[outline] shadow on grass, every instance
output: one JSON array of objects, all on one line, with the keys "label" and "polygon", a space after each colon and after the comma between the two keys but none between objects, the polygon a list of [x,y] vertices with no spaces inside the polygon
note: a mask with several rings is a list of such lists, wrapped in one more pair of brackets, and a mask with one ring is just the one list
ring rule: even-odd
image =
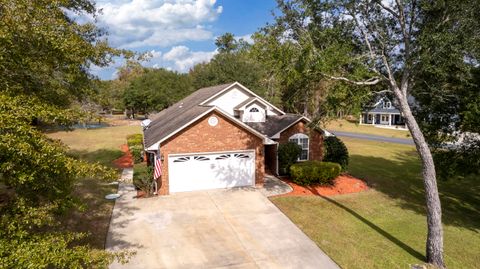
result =
[{"label": "shadow on grass", "polygon": [[[350,159],[350,173],[367,181],[370,186],[376,190],[381,192],[396,200],[402,208],[415,211],[420,214],[426,215],[425,200],[423,182],[421,175],[421,165],[415,152],[414,151],[395,156],[392,160],[376,157],[356,155],[352,155]],[[438,181],[440,196],[442,205],[443,223],[447,225],[452,225],[469,229],[475,231],[480,230],[480,179],[471,177],[463,180]]]},{"label": "shadow on grass", "polygon": [[404,250],[417,259],[425,261],[426,257],[422,254],[392,235],[372,222],[362,216],[353,210],[334,200],[328,197],[322,195],[317,192],[315,188],[308,188],[314,193],[325,200],[349,213],[353,216],[367,225],[381,235]]},{"label": "shadow on grass", "polygon": [[124,153],[119,149],[100,149],[95,151],[79,150],[70,150],[68,154],[76,158],[90,162],[97,162],[103,165],[110,167],[114,167],[112,162],[117,159],[121,157]]}]

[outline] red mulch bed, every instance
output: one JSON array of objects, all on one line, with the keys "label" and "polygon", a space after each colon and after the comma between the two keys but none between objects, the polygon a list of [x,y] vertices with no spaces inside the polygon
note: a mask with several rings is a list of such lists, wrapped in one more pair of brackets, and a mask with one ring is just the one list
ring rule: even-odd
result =
[{"label": "red mulch bed", "polygon": [[301,186],[294,183],[288,179],[281,179],[290,185],[293,189],[292,192],[280,195],[278,196],[331,196],[343,194],[363,192],[369,189],[367,185],[363,180],[359,179],[347,174],[343,174],[334,179],[334,185],[332,186],[315,185],[309,186]]},{"label": "red mulch bed", "polygon": [[121,146],[121,149],[124,153],[125,154],[121,157],[113,161],[113,163],[116,167],[121,168],[128,168],[133,167],[133,158],[128,148],[128,145],[125,144]]}]

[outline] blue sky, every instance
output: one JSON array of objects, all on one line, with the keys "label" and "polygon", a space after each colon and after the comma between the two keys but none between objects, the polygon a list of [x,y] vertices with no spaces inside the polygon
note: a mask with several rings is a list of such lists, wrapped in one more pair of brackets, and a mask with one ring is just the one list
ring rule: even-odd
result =
[{"label": "blue sky", "polygon": [[[276,7],[276,0],[152,0],[97,0],[97,7],[103,10],[97,23],[109,32],[108,39],[111,45],[118,48],[124,48],[139,52],[150,52],[153,57],[143,65],[154,67],[161,67],[186,73],[190,67],[197,63],[208,61],[215,55],[215,38],[226,32],[230,32],[239,38],[242,37],[248,39],[250,35],[269,22],[273,20],[271,13]],[[118,60],[108,68],[92,68],[92,72],[103,79],[110,79],[115,78],[115,69],[122,64],[122,60]]]}]

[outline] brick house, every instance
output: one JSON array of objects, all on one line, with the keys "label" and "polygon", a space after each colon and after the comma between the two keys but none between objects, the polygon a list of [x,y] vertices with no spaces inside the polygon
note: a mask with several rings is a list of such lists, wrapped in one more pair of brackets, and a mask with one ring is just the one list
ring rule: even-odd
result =
[{"label": "brick house", "polygon": [[144,128],[144,138],[145,148],[151,163],[153,158],[160,158],[162,163],[162,175],[159,181],[159,193],[164,195],[176,192],[243,186],[263,185],[265,172],[278,174],[278,160],[277,153],[278,145],[290,141],[297,143],[302,147],[302,153],[298,161],[322,159],[323,134],[320,130],[308,128],[309,119],[299,115],[286,113],[260,97],[239,83],[235,82],[227,84],[199,89],[182,100],[157,114]]}]

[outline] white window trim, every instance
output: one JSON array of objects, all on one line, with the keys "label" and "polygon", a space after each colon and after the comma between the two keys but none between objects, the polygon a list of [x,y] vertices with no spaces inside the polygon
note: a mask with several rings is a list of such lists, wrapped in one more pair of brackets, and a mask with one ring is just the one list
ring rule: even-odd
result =
[{"label": "white window trim", "polygon": [[[307,153],[306,159],[300,159],[300,157],[296,160],[300,162],[309,160],[309,149],[310,141],[309,136],[306,135],[302,133],[297,133],[289,137],[289,142],[293,142],[292,139],[295,139],[297,144],[302,147],[302,151],[306,149]],[[303,149],[303,145],[299,143],[301,138],[306,139],[307,139],[307,147]]]},{"label": "white window trim", "polygon": [[390,101],[384,101],[383,104],[383,108],[385,109],[389,109],[393,106],[392,105]]}]

